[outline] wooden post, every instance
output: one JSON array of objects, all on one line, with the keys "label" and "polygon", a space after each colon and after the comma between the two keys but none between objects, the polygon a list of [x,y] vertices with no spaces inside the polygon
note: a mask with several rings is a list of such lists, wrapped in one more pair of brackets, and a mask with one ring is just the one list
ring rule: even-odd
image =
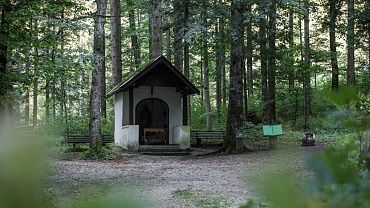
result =
[{"label": "wooden post", "polygon": [[183,109],[183,125],[186,126],[188,125],[188,96],[187,94],[183,94],[183,107],[182,105]]},{"label": "wooden post", "polygon": [[133,88],[130,88],[129,91],[129,125],[134,125],[133,116]]}]

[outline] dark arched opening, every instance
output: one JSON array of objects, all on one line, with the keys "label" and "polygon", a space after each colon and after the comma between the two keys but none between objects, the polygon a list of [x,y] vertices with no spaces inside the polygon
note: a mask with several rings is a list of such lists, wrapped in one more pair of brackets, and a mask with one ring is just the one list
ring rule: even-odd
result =
[{"label": "dark arched opening", "polygon": [[148,98],[141,101],[136,105],[135,114],[135,120],[136,125],[139,125],[139,144],[142,145],[148,144],[149,145],[163,145],[169,143],[168,131],[169,121],[169,109],[167,103],[160,99],[156,98]]}]

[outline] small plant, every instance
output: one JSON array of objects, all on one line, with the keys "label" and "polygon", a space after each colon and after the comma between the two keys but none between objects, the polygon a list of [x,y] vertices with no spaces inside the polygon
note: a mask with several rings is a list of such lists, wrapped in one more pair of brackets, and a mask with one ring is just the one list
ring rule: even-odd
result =
[{"label": "small plant", "polygon": [[116,159],[116,153],[113,152],[112,149],[104,147],[102,147],[100,151],[97,153],[94,151],[88,150],[83,154],[82,159],[87,160],[112,160]]}]

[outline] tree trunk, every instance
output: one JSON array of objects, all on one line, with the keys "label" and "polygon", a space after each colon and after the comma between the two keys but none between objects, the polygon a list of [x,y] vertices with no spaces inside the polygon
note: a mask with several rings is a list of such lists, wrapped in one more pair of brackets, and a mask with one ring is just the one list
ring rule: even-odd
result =
[{"label": "tree trunk", "polygon": [[215,34],[217,42],[215,48],[216,54],[216,102],[217,116],[217,120],[219,127],[221,123],[221,114],[222,96],[222,90],[221,92],[222,85],[221,87],[222,74],[221,69],[222,71],[221,61],[222,57],[221,56],[221,38],[219,31],[219,25],[217,25],[215,30]]},{"label": "tree trunk", "polygon": [[204,77],[203,81],[204,93],[204,101],[206,117],[206,126],[208,130],[212,130],[212,122],[211,107],[210,98],[209,83],[209,79],[208,50],[208,25],[207,16],[208,0],[203,0],[203,7],[202,14],[204,30],[203,31],[203,45],[202,49],[203,53],[203,67]]},{"label": "tree trunk", "polygon": [[[111,19],[111,33],[112,49],[111,53],[112,57],[112,76],[113,78],[112,83],[114,87],[118,85],[122,80],[122,68],[121,37],[121,20],[120,15],[121,11],[120,0],[110,0]],[[104,93],[103,96],[105,96]]]},{"label": "tree trunk", "polygon": [[8,0],[4,0],[0,8],[0,36],[3,41],[0,42],[0,99],[0,121],[7,121],[10,113],[11,105],[9,97],[10,96],[10,92],[12,88],[12,81],[10,78],[7,67],[8,61],[8,45],[7,40],[9,37],[9,23],[6,18],[8,13],[11,9],[11,2]]},{"label": "tree trunk", "polygon": [[330,47],[331,57],[332,77],[332,89],[338,89],[339,87],[339,71],[337,58],[336,43],[336,21],[338,13],[338,11],[336,5],[337,0],[329,0],[329,13],[330,17],[329,26],[329,31]]},{"label": "tree trunk", "polygon": [[50,118],[50,78],[48,78],[47,80],[46,78],[45,93],[45,106],[44,104],[45,109],[45,113],[46,123],[48,123]]},{"label": "tree trunk", "polygon": [[[189,44],[185,39],[184,44],[184,74],[189,80],[190,78],[190,49]],[[184,3],[184,17],[183,21],[184,29],[184,36],[186,36],[189,30],[188,28],[189,16],[189,0],[185,0]],[[189,95],[187,100],[188,102],[188,109],[190,109],[191,109],[191,98]],[[191,123],[191,111],[189,110],[188,113],[188,118]]]},{"label": "tree trunk", "polygon": [[[38,124],[38,76],[39,62],[39,58],[38,60],[39,54],[38,48],[36,45],[34,48],[34,71],[33,76],[34,74],[33,83],[33,126],[37,126]],[[36,35],[36,39],[38,39],[38,22],[36,19],[34,22],[34,28]]]},{"label": "tree trunk", "polygon": [[243,120],[243,77],[244,63],[243,51],[244,43],[244,25],[243,21],[242,14],[244,10],[240,1],[236,0],[232,0],[231,5],[231,19],[230,23],[231,45],[230,60],[231,58],[230,73],[229,102],[228,109],[226,129],[226,135],[223,148],[226,153],[229,153],[234,151],[236,147],[236,137],[242,134]]},{"label": "tree trunk", "polygon": [[101,147],[102,140],[101,135],[101,116],[102,94],[102,88],[104,68],[104,52],[105,48],[104,29],[105,21],[104,17],[106,12],[106,0],[96,0],[97,10],[95,19],[94,32],[93,60],[92,83],[91,83],[90,106],[90,120],[89,127],[90,141],[90,145],[91,151],[96,153],[100,151]]},{"label": "tree trunk", "polygon": [[[290,9],[289,12],[289,29],[288,36],[289,46],[290,50],[293,50],[294,44],[294,14],[292,9]],[[294,67],[295,57],[292,56],[290,60],[290,65],[291,69],[289,73],[288,82],[289,89],[290,89],[294,88],[295,82],[295,72]]]},{"label": "tree trunk", "polygon": [[166,58],[171,62],[172,57],[171,48],[171,31],[170,26],[171,22],[169,19],[166,26]]},{"label": "tree trunk", "polygon": [[152,11],[150,19],[151,23],[151,35],[152,39],[151,46],[151,50],[150,59],[158,57],[162,55],[162,33],[161,14],[160,10],[161,6],[161,0],[153,0],[152,3]]},{"label": "tree trunk", "polygon": [[348,19],[347,34],[347,84],[350,85],[354,85],[355,83],[355,73],[354,66],[355,68],[354,57],[354,8],[354,0],[347,0],[348,8],[347,21]]},{"label": "tree trunk", "polygon": [[268,85],[267,78],[268,74],[267,63],[267,59],[266,38],[266,19],[265,8],[267,3],[266,0],[260,0],[259,10],[260,14],[259,27],[259,39],[260,49],[261,71],[261,82],[262,104],[262,117],[263,123],[265,123],[269,122],[268,102],[269,98],[268,93]]},{"label": "tree trunk", "polygon": [[304,16],[304,79],[303,83],[304,93],[304,127],[306,130],[309,129],[309,121],[311,104],[310,93],[311,88],[310,79],[310,64],[311,66],[310,57],[310,49],[309,28],[309,15],[310,11],[309,0],[304,0],[304,6],[306,10]]},{"label": "tree trunk", "polygon": [[178,70],[182,71],[182,61],[181,59],[182,55],[182,51],[183,27],[183,0],[174,0],[173,4],[174,10],[174,25],[173,29],[174,35],[174,47],[173,45],[174,51],[174,65]]},{"label": "tree trunk", "polygon": [[269,110],[269,121],[272,125],[276,120],[276,111],[275,90],[275,84],[276,62],[276,42],[275,44],[276,38],[276,0],[272,0],[270,1],[269,18],[269,34],[268,32],[269,40],[269,45],[268,66],[268,94],[269,98],[268,102]]},{"label": "tree trunk", "polygon": [[[220,35],[222,38],[220,52],[220,62],[222,81],[222,87],[221,87],[223,91],[222,94],[222,103],[223,107],[226,107],[227,97],[227,79],[225,63],[226,58],[225,51],[225,41],[223,40],[225,35],[225,31],[224,26],[225,28],[225,23],[223,18],[220,18],[219,25],[219,31]],[[224,0],[220,0],[221,4],[223,1]]]},{"label": "tree trunk", "polygon": [[[247,32],[246,36],[247,40],[246,52],[247,66],[247,84],[248,94],[247,92],[248,97],[253,95],[253,50],[253,38],[252,23],[252,19],[250,16],[248,19],[248,23],[246,28]],[[253,4],[249,3],[247,9],[250,15],[251,17],[252,15],[252,5]]]},{"label": "tree trunk", "polygon": [[132,54],[134,58],[134,64],[137,70],[140,66],[141,62],[141,57],[140,44],[138,38],[136,26],[135,17],[135,12],[133,0],[128,0],[129,14],[129,25],[131,36],[131,48]]}]

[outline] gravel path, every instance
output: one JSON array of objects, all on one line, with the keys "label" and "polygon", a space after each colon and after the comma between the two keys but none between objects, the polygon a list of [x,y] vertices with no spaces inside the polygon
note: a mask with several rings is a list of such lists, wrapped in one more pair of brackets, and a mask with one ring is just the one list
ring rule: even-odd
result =
[{"label": "gravel path", "polygon": [[293,172],[299,172],[307,175],[308,171],[304,167],[303,159],[307,152],[301,146],[273,151],[266,151],[237,155],[187,156],[158,156],[136,155],[122,155],[124,159],[117,162],[97,162],[76,160],[70,161],[57,161],[53,162],[55,173],[51,178],[56,194],[61,199],[79,198],[85,187],[93,187],[98,184],[115,193],[117,198],[121,194],[128,194],[135,195],[140,200],[145,200],[148,207],[200,207],[208,205],[223,207],[236,207],[254,197],[253,190],[253,179],[268,169],[282,165],[287,166]]}]

